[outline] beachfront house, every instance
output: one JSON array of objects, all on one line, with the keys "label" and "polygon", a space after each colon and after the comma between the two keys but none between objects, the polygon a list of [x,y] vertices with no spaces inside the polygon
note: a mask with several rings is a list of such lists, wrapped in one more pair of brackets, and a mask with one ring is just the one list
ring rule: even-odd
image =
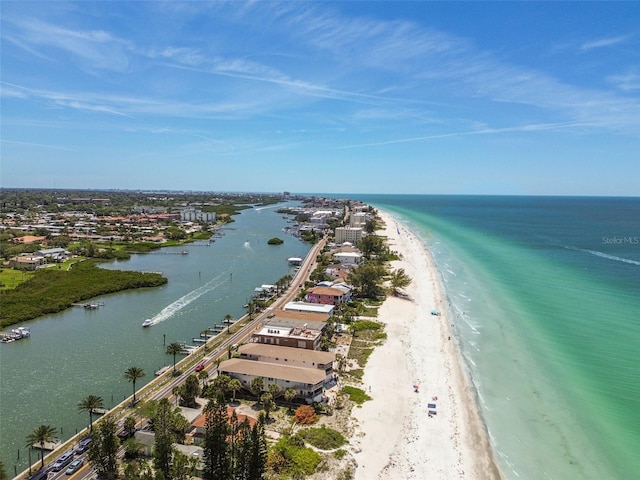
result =
[{"label": "beachfront house", "polygon": [[351,289],[347,288],[337,288],[333,286],[316,286],[307,290],[306,301],[310,303],[314,303],[336,305],[351,301]]},{"label": "beachfront house", "polygon": [[339,263],[346,266],[357,266],[363,263],[363,254],[356,252],[340,252],[334,254],[333,257],[334,260]]}]

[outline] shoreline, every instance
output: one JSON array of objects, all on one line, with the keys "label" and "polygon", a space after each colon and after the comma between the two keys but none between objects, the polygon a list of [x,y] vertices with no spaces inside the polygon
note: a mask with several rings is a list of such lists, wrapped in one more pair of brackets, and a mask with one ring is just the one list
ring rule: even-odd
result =
[{"label": "shoreline", "polygon": [[[374,399],[353,410],[354,425],[354,457],[358,465],[354,479],[420,479],[427,478],[483,480],[503,478],[490,445],[488,431],[481,418],[477,403],[451,330],[452,317],[447,307],[439,275],[429,251],[415,235],[388,213],[377,210],[385,225],[384,231],[377,233],[387,238],[390,249],[398,252],[401,259],[391,262],[392,270],[403,268],[413,281],[405,290],[408,297],[390,296],[380,308],[378,320],[386,324],[387,341],[375,348],[364,370],[363,389]],[[433,315],[431,310],[436,310],[441,314]]]}]

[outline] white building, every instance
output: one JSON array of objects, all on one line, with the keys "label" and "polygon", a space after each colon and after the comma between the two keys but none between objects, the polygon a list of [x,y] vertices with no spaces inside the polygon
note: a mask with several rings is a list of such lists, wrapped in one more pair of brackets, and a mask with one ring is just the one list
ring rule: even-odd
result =
[{"label": "white building", "polygon": [[192,208],[188,208],[181,211],[181,219],[183,222],[196,221],[200,221],[210,223],[214,223],[216,220],[216,216],[215,212],[205,212]]}]

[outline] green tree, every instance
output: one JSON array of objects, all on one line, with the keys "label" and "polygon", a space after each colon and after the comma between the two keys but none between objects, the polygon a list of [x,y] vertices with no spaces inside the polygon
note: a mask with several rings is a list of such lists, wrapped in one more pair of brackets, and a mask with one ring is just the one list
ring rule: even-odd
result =
[{"label": "green tree", "polygon": [[170,476],[171,480],[188,480],[191,478],[196,476],[197,472],[198,459],[189,457],[177,450],[173,452],[173,457],[170,472]]},{"label": "green tree", "polygon": [[154,461],[154,467],[157,471],[162,473],[164,479],[170,479],[170,470],[173,451],[172,443],[177,440],[172,425],[172,417],[174,413],[174,408],[165,397],[158,402],[157,407],[156,414],[153,420],[155,436],[154,449],[153,453]]},{"label": "green tree", "polygon": [[[57,429],[48,425],[41,425],[26,437],[26,446],[30,448],[33,445],[39,445],[40,449],[44,451],[45,443],[53,442],[57,433]],[[45,467],[44,466],[44,455],[42,455],[41,464],[41,468]]]},{"label": "green tree", "polygon": [[173,342],[166,347],[166,354],[168,354],[173,356],[173,374],[176,375],[176,355],[182,352],[183,348],[181,344],[177,342]]},{"label": "green tree", "polygon": [[204,480],[227,480],[230,476],[230,461],[228,439],[230,431],[225,402],[223,396],[218,396],[218,398],[209,402],[205,409],[206,427],[205,431],[203,460],[204,464]]},{"label": "green tree", "polygon": [[134,436],[136,429],[136,420],[135,416],[131,415],[129,415],[124,419],[123,424],[123,429],[125,434],[127,438],[130,438]]},{"label": "green tree", "polygon": [[249,389],[255,395],[259,402],[260,398],[260,397],[264,390],[264,381],[262,377],[256,377],[251,381]]},{"label": "green tree", "polygon": [[9,480],[9,478],[6,472],[3,462],[0,459],[0,480]]},{"label": "green tree", "polygon": [[367,298],[375,298],[382,294],[381,282],[386,272],[383,266],[371,262],[367,262],[352,271],[348,277],[349,282],[353,285],[354,289],[358,295]]},{"label": "green tree", "polygon": [[294,389],[289,388],[284,391],[284,397],[285,401],[289,403],[289,411],[291,411],[291,406],[290,404],[292,400],[296,397],[297,393]]},{"label": "green tree", "polygon": [[396,295],[399,289],[402,289],[406,287],[411,284],[412,280],[406,273],[402,267],[392,273],[390,280],[394,295]]},{"label": "green tree", "polygon": [[232,391],[233,396],[232,400],[235,404],[236,396],[236,392],[242,389],[243,387],[242,382],[238,379],[231,379],[227,386],[228,390]]},{"label": "green tree", "polygon": [[260,396],[260,400],[262,404],[265,414],[266,419],[268,422],[270,412],[274,409],[275,405],[275,403],[273,399],[273,395],[269,392],[265,392]]},{"label": "green tree", "polygon": [[133,366],[129,368],[125,371],[124,377],[127,381],[132,382],[133,386],[133,405],[137,404],[136,403],[136,380],[143,378],[146,374],[142,368]]},{"label": "green tree", "polygon": [[267,458],[267,448],[265,431],[264,427],[265,423],[265,417],[261,414],[259,417],[258,421],[251,430],[251,441],[250,445],[251,449],[249,459],[248,474],[246,478],[249,480],[262,480],[264,477]]},{"label": "green tree", "polygon": [[216,398],[220,395],[225,395],[228,390],[228,387],[231,381],[231,379],[228,375],[224,374],[220,374],[210,383],[209,388],[209,398]]},{"label": "green tree", "polygon": [[227,333],[230,334],[230,327],[232,322],[230,321],[234,318],[229,314],[228,314],[224,316],[224,321],[227,325]]},{"label": "green tree", "polygon": [[88,412],[90,419],[90,432],[94,431],[93,430],[93,421],[92,417],[95,410],[99,409],[104,407],[104,403],[102,398],[98,396],[94,395],[89,395],[76,405],[81,412]]},{"label": "green tree", "polygon": [[87,456],[99,478],[110,480],[114,480],[118,478],[118,451],[120,443],[116,434],[117,430],[117,423],[113,418],[107,417],[100,422],[92,436],[93,440],[88,449]]},{"label": "green tree", "polygon": [[209,373],[205,370],[204,369],[197,373],[198,379],[202,381],[202,391],[205,388],[207,380],[209,377]]},{"label": "green tree", "polygon": [[200,395],[201,391],[199,383],[197,376],[192,374],[188,377],[180,389],[181,405],[190,408],[197,408],[196,396]]}]

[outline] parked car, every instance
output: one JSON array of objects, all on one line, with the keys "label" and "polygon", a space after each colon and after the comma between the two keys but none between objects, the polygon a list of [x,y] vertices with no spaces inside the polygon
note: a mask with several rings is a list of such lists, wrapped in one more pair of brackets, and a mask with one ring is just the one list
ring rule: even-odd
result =
[{"label": "parked car", "polygon": [[69,466],[65,473],[67,474],[65,475],[70,475],[74,473],[80,469],[84,463],[84,459],[80,458],[72,462]]}]

